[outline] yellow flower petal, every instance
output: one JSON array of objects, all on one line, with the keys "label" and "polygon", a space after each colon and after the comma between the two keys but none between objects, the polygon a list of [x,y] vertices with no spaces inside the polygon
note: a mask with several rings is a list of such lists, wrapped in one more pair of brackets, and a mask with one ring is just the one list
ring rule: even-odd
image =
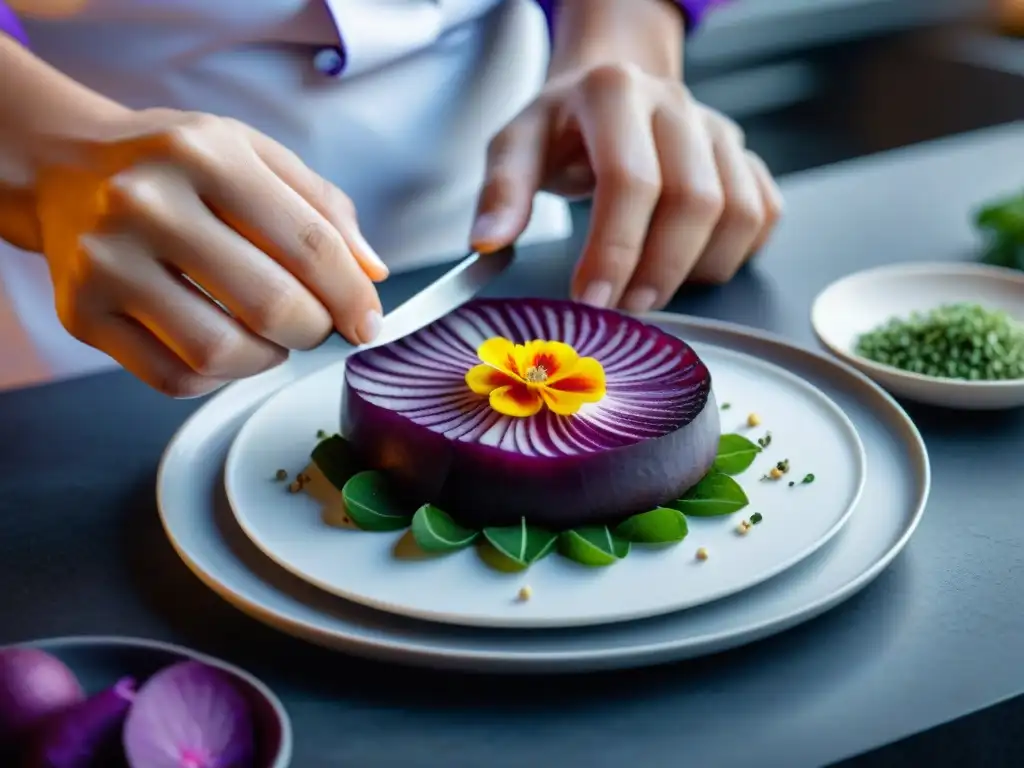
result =
[{"label": "yellow flower petal", "polygon": [[606,379],[603,367],[594,357],[577,358],[572,369],[559,378],[553,381],[549,379],[545,384],[546,388],[558,391],[561,394],[572,394],[581,398],[583,402],[597,402],[606,395]]},{"label": "yellow flower petal", "polygon": [[538,413],[544,405],[544,400],[538,391],[519,382],[505,386],[493,390],[490,394],[490,404],[493,409],[505,415],[516,417],[527,417]]},{"label": "yellow flower petal", "polygon": [[489,365],[483,364],[472,367],[465,375],[465,380],[470,389],[478,395],[488,395],[495,389],[502,386],[506,386],[518,381],[515,377]]},{"label": "yellow flower petal", "polygon": [[586,400],[577,393],[571,393],[561,392],[552,388],[546,387],[541,388],[541,395],[545,404],[553,413],[564,416],[573,415],[577,413]]},{"label": "yellow flower petal", "polygon": [[520,372],[517,368],[516,357],[516,346],[510,341],[502,337],[494,337],[484,342],[478,347],[477,354],[481,362],[517,378],[521,376]]},{"label": "yellow flower petal", "polygon": [[577,352],[569,345],[562,342],[534,340],[516,347],[516,362],[521,376],[528,380],[532,380],[527,372],[534,371],[536,376],[544,376],[537,381],[550,382],[556,380],[567,372],[572,370],[579,358]]}]

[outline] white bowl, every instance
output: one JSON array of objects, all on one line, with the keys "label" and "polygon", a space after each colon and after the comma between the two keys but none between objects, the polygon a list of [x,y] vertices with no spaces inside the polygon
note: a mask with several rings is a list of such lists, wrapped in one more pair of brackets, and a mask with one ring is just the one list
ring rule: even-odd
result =
[{"label": "white bowl", "polygon": [[1024,273],[1004,268],[971,263],[899,263],[859,272],[834,282],[819,294],[812,305],[811,320],[816,335],[829,350],[870,377],[894,395],[926,404],[973,410],[992,410],[1024,406],[1024,379],[1000,381],[969,381],[939,378],[907,372],[862,358],[854,352],[857,338],[894,317],[908,317],[913,311],[927,311],[944,304],[963,302],[977,303],[994,310],[1003,310],[1024,323]]}]

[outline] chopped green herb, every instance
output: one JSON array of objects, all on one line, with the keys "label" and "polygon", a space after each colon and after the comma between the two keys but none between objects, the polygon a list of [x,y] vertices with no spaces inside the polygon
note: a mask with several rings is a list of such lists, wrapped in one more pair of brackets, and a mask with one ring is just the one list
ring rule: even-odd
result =
[{"label": "chopped green herb", "polygon": [[763,449],[768,447],[771,443],[772,439],[772,435],[769,430],[765,435],[757,440],[758,445]]},{"label": "chopped green herb", "polygon": [[316,436],[319,439],[323,439],[327,437],[327,433],[323,430],[322,429],[317,431]]},{"label": "chopped green herb", "polygon": [[788,459],[783,459],[776,464],[776,468],[783,473],[787,473],[790,468],[790,463]]},{"label": "chopped green herb", "polygon": [[754,513],[750,518],[750,523],[754,525],[758,524],[763,520],[763,516],[759,513]]},{"label": "chopped green herb", "polygon": [[791,481],[788,483],[789,487],[792,487],[796,485],[795,481]]},{"label": "chopped green herb", "polygon": [[278,481],[282,481],[288,479],[288,474],[286,470],[282,469],[278,469],[275,474],[275,479]]},{"label": "chopped green herb", "polygon": [[801,480],[801,484],[809,484],[814,482],[815,478],[814,474],[809,473]]},{"label": "chopped green herb", "polygon": [[882,326],[859,337],[855,347],[856,353],[866,359],[912,373],[939,378],[975,381],[988,380],[1010,380],[1024,378],[1024,324],[1002,311],[994,311],[973,303],[946,304],[926,313],[914,313],[907,319],[893,318]]},{"label": "chopped green herb", "polygon": [[725,402],[720,405],[721,410],[727,410],[731,408],[731,404],[727,402]]}]

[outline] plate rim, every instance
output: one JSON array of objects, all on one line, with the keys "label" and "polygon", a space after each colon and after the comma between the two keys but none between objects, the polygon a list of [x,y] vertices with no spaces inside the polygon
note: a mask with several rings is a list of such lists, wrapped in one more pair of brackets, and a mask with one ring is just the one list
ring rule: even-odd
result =
[{"label": "plate rim", "polygon": [[961,397],[1014,394],[1020,392],[1024,397],[1024,380],[982,380],[976,381],[938,378],[904,370],[860,357],[830,340],[827,334],[822,332],[821,316],[829,294],[845,285],[889,275],[905,275],[926,274],[930,276],[954,277],[967,275],[990,278],[996,281],[1018,285],[1024,291],[1024,272],[998,266],[968,262],[901,262],[868,268],[838,278],[821,289],[812,300],[810,316],[813,331],[819,342],[844,362],[863,371],[868,371],[877,376],[899,381],[906,385],[919,385],[945,391],[951,397]]},{"label": "plate rim", "polygon": [[[551,650],[540,653],[516,650],[502,651],[416,647],[390,638],[363,639],[348,633],[325,631],[301,619],[280,618],[276,611],[240,595],[218,581],[191,558],[170,531],[162,502],[164,480],[173,449],[193,423],[205,418],[207,409],[219,408],[237,389],[255,385],[254,379],[265,379],[268,391],[256,400],[267,398],[289,380],[288,364],[251,379],[231,384],[186,419],[168,442],[157,471],[157,500],[161,524],[176,553],[199,580],[239,611],[277,630],[334,650],[342,649],[356,655],[418,665],[442,664],[453,669],[479,669],[482,663],[491,671],[518,673],[541,673],[554,670],[583,672],[599,669],[632,667],[668,661],[687,655],[682,650],[694,646],[714,646],[715,651],[736,647],[779,632],[816,617],[860,591],[871,582],[902,552],[920,523],[930,495],[932,471],[927,448],[919,430],[899,403],[885,390],[859,370],[816,349],[794,342],[779,334],[736,323],[667,312],[651,312],[641,317],[655,324],[686,325],[748,338],[753,341],[798,352],[822,364],[839,370],[886,404],[903,432],[919,449],[913,461],[918,467],[916,503],[902,533],[882,556],[878,557],[844,585],[794,610],[737,628],[694,637],[593,650]],[[563,666],[573,661],[574,667]]]},{"label": "plate rim", "polygon": [[824,532],[809,545],[791,554],[737,588],[711,591],[710,596],[697,602],[681,602],[670,607],[629,612],[622,610],[597,620],[580,617],[569,621],[523,616],[517,618],[495,617],[489,619],[433,610],[422,610],[344,590],[321,579],[311,577],[308,571],[288,562],[254,532],[246,517],[239,510],[238,493],[229,479],[233,466],[239,466],[242,444],[256,417],[293,387],[345,364],[344,358],[299,377],[274,392],[260,403],[233,437],[225,458],[223,470],[223,489],[236,524],[259,551],[278,567],[324,592],[367,608],[405,618],[462,627],[517,630],[536,629],[566,629],[604,626],[653,618],[680,611],[695,609],[734,596],[763,584],[811,557],[836,537],[850,520],[862,498],[867,479],[867,459],[865,446],[856,426],[832,397],[818,387],[777,364],[748,353],[713,344],[704,344],[726,357],[739,359],[744,364],[759,367],[795,387],[810,391],[837,421],[855,455],[855,486],[840,514]]}]

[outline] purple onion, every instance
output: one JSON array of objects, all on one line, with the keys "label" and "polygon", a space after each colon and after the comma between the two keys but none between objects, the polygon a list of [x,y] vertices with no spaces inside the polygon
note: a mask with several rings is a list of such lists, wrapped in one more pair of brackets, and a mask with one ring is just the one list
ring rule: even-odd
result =
[{"label": "purple onion", "polygon": [[117,743],[122,723],[133,701],[135,681],[131,678],[123,678],[112,687],[51,716],[35,729],[22,764],[24,768],[88,768],[97,764],[106,749]]},{"label": "purple onion", "polygon": [[123,736],[125,753],[131,768],[245,768],[252,765],[254,757],[254,733],[249,704],[227,673],[196,661],[186,661],[165,668],[149,679],[140,689],[126,720]]},{"label": "purple onion", "polygon": [[85,699],[85,694],[73,672],[61,661],[52,655],[41,650],[27,647],[13,647],[0,652],[0,745],[15,740],[18,735],[42,719]]},{"label": "purple onion", "polygon": [[[657,328],[616,312],[562,300],[475,300],[433,324],[393,343],[357,352],[347,361],[342,430],[365,465],[388,471],[416,502],[433,501],[459,522],[471,528],[515,525],[524,515],[533,524],[557,531],[583,525],[612,523],[677,498],[701,479],[714,463],[721,428],[708,369],[687,344]],[[498,335],[520,344],[535,339],[559,341],[572,345],[580,356],[597,358],[605,370],[606,396],[571,416],[559,416],[546,409],[526,419],[502,415],[491,408],[487,399],[468,390],[464,374],[480,362],[476,353],[481,342]]]}]

